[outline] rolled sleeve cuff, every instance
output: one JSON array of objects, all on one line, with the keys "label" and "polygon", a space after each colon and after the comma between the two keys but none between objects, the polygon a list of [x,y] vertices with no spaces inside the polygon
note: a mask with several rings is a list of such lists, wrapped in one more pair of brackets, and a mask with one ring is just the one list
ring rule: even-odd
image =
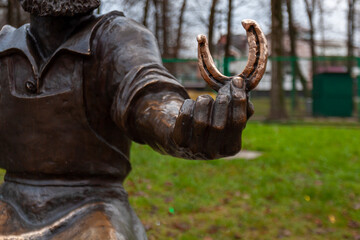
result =
[{"label": "rolled sleeve cuff", "polygon": [[[129,116],[134,111],[133,106],[144,96],[148,94],[161,92],[162,91],[173,91],[180,95],[186,99],[190,97],[182,85],[178,82],[175,79],[164,67],[158,64],[148,64],[133,68],[124,78],[119,84],[112,106],[112,117],[116,124],[125,132],[129,135],[129,126],[128,122]],[[128,137],[133,138],[133,135]]]}]

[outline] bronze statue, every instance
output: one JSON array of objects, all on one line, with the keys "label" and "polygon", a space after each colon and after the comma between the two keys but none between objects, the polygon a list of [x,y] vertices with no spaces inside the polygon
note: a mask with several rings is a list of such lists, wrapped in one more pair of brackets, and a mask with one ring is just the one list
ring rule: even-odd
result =
[{"label": "bronze statue", "polygon": [[220,92],[215,100],[208,96],[200,96],[196,101],[190,100],[186,91],[162,65],[156,41],[151,33],[142,26],[126,17],[120,12],[112,12],[103,16],[97,16],[92,13],[100,4],[100,0],[60,0],[56,1],[36,0],[20,0],[23,8],[31,14],[31,23],[16,29],[6,25],[0,33],[0,167],[6,169],[5,181],[0,190],[0,239],[146,239],[144,228],[130,206],[122,183],[130,171],[129,152],[131,141],[149,145],[159,152],[189,159],[213,159],[237,153],[241,147],[241,133],[253,111],[248,94],[258,83],[265,70],[267,53],[266,40],[256,23],[248,20],[244,22],[249,38],[250,47],[249,62],[244,72],[236,77],[224,77],[214,66],[204,36],[199,37],[199,58],[202,75],[213,88]]}]

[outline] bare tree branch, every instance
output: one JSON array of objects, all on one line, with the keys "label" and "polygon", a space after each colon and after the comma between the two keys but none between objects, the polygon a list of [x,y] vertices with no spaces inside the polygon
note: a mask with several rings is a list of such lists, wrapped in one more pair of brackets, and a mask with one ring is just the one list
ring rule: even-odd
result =
[{"label": "bare tree branch", "polygon": [[182,46],[182,39],[183,41],[182,35],[183,37],[182,31],[184,20],[184,16],[186,8],[187,0],[183,0],[183,1],[179,17],[178,24],[177,40],[175,49],[174,53],[174,57],[177,58],[179,57],[179,52]]},{"label": "bare tree branch", "polygon": [[214,39],[213,41],[214,36],[215,20],[216,8],[219,1],[217,0],[212,0],[212,4],[211,6],[209,18],[208,37],[209,46],[210,52],[212,52],[214,48]]},{"label": "bare tree branch", "polygon": [[315,74],[316,72],[316,64],[317,66],[315,59],[316,55],[315,48],[315,41],[314,36],[315,32],[314,25],[314,20],[313,22],[315,9],[316,4],[316,0],[304,0],[308,17],[310,28],[310,44],[312,60],[312,73]]}]

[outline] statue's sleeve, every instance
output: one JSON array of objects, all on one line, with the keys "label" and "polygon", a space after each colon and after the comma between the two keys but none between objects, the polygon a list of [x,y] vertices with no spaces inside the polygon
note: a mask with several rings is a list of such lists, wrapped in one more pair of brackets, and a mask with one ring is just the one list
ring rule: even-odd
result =
[{"label": "statue's sleeve", "polygon": [[128,29],[126,35],[119,36],[117,41],[118,45],[113,51],[113,58],[114,72],[112,75],[112,88],[116,88],[111,111],[112,117],[115,122],[133,141],[150,145],[154,149],[163,153],[173,154],[177,151],[170,138],[179,110],[185,99],[189,98],[187,92],[163,66],[156,40],[150,32],[137,24],[132,24],[131,28]]}]

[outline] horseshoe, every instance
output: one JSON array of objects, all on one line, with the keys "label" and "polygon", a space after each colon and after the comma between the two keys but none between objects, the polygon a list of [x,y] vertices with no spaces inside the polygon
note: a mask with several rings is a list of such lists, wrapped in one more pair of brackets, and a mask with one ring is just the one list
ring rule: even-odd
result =
[{"label": "horseshoe", "polygon": [[251,91],[257,86],[265,73],[268,55],[268,50],[267,41],[264,34],[257,23],[253,20],[246,19],[241,22],[247,32],[248,44],[249,46],[248,61],[246,66],[242,73],[236,76],[229,77],[222,74],[216,67],[210,52],[207,39],[205,35],[200,35],[197,37],[198,45],[198,64],[202,77],[208,84],[211,88],[217,91],[229,81],[230,81],[234,78],[239,77],[246,83],[246,91]]}]

